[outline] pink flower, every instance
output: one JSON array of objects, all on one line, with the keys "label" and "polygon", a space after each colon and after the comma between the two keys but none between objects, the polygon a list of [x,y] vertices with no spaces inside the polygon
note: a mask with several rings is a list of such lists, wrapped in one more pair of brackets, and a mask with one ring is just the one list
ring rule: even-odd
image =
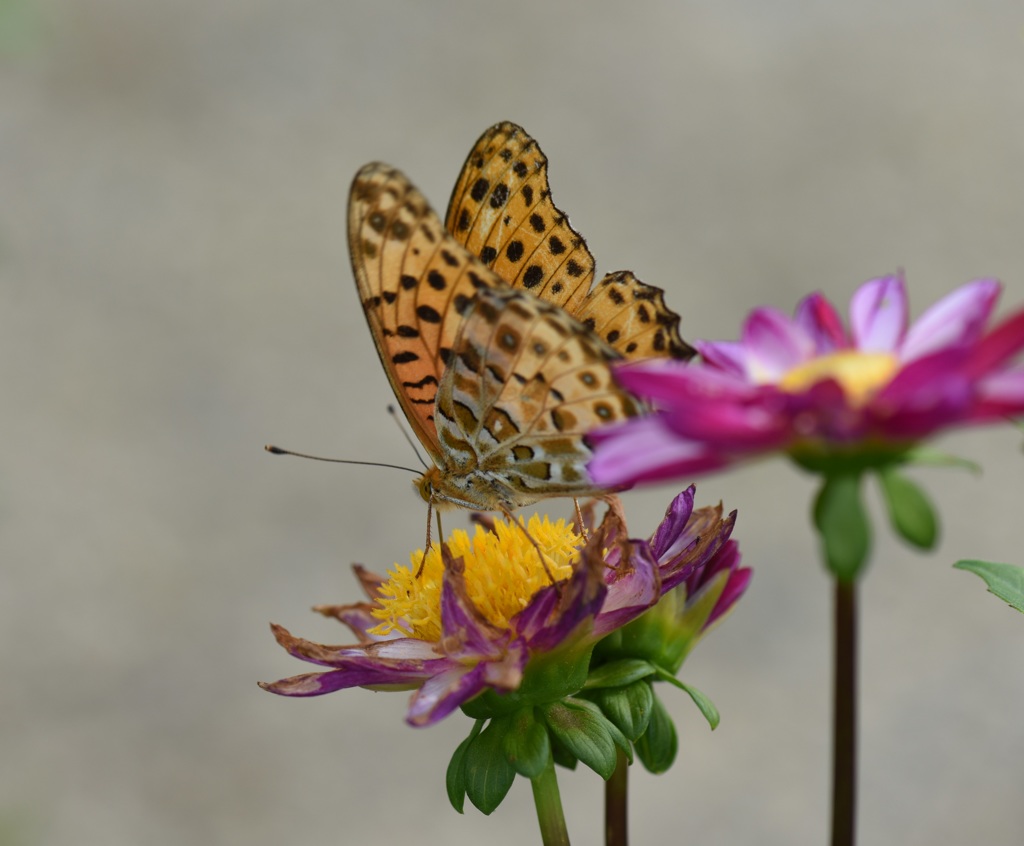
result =
[{"label": "pink flower", "polygon": [[[736,513],[723,516],[721,507],[694,508],[692,486],[675,497],[650,541],[628,538],[620,506],[612,506],[577,557],[578,536],[569,528],[535,518],[527,524],[530,536],[497,520],[493,532],[478,531],[476,538],[456,531],[441,557],[435,549],[424,564],[422,550],[413,554],[411,568],[396,568],[389,582],[357,566],[356,573],[370,601],[345,606],[322,606],[315,609],[348,625],[358,642],[342,646],[326,646],[296,637],[280,626],[272,626],[276,640],[292,655],[325,669],[260,685],[268,691],[294,697],[314,696],[354,687],[382,690],[413,690],[406,721],[415,726],[429,726],[475,699],[481,706],[502,709],[554,702],[580,692],[586,681],[592,651],[600,640],[642,616],[667,593],[679,588],[685,601],[715,591],[697,619],[691,614],[685,649],[734,605],[748,584],[751,570],[739,567],[739,551],[731,536]],[[531,535],[544,549],[558,584],[554,586],[539,562]],[[397,618],[385,608],[392,599],[408,612]]]},{"label": "pink flower", "polygon": [[747,319],[740,342],[696,342],[703,361],[694,365],[658,359],[620,367],[616,374],[625,388],[652,401],[659,412],[592,433],[595,455],[588,468],[596,483],[610,486],[693,475],[714,470],[755,455],[780,451],[805,464],[842,457],[884,462],[906,452],[919,441],[949,426],[992,422],[1024,413],[1024,367],[1013,361],[1024,346],[1024,309],[985,331],[1001,288],[996,280],[974,280],[935,303],[909,327],[907,296],[901,274],[867,281],[852,297],[848,331],[834,306],[818,292],[800,302],[793,319],[772,308],[757,308]]}]

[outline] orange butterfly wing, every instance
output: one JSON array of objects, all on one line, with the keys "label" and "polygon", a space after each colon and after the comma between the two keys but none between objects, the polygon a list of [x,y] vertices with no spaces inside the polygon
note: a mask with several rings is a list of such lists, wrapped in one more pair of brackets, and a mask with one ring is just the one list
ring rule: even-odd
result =
[{"label": "orange butterfly wing", "polygon": [[446,228],[469,251],[513,287],[522,288],[565,309],[627,358],[669,357],[686,359],[695,352],[679,335],[680,317],[665,305],[663,290],[643,283],[627,270],[609,274],[591,290],[595,263],[582,236],[570,227],[567,216],[553,204],[547,174],[547,159],[534,139],[515,123],[504,122],[487,129],[471,150],[451,196],[446,217]]},{"label": "orange butterfly wing", "polygon": [[349,200],[348,232],[350,256],[362,305],[382,364],[396,396],[418,438],[437,464],[444,458],[433,420],[435,395],[446,362],[449,358],[465,311],[478,288],[504,285],[500,278],[474,258],[448,234],[424,197],[401,172],[377,162],[364,166],[353,180]]}]

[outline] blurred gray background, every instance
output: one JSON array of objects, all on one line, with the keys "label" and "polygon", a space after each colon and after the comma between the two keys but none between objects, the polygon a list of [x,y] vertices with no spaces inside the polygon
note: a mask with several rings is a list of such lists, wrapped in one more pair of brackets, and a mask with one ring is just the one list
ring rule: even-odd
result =
[{"label": "blurred gray background", "polygon": [[[306,669],[277,648],[266,626],[272,619],[313,640],[344,641],[343,629],[309,612],[311,604],[354,600],[353,560],[381,570],[423,542],[424,508],[400,473],[267,457],[265,441],[335,456],[412,463],[412,456],[384,409],[391,397],[354,294],[344,235],[348,181],[361,164],[379,158],[403,168],[442,212],[464,156],[481,131],[501,118],[522,122],[548,153],[555,199],[589,240],[601,272],[626,267],[667,290],[689,337],[734,337],[748,309],[762,302],[790,310],[802,294],[819,288],[844,306],[860,281],[904,267],[915,311],[969,278],[995,274],[1007,283],[1001,313],[1024,300],[1024,9],[1018,1],[812,2],[455,2],[4,0],[0,5],[0,433],[0,841],[6,846],[415,842],[500,845],[538,842],[528,784],[520,781],[493,818],[449,809],[442,784],[448,755],[470,726],[460,714],[427,731],[403,725],[406,696],[354,691],[302,702],[273,697],[255,684]],[[864,585],[861,844],[1018,844],[1024,827],[1024,620],[951,564],[961,556],[1022,561],[1021,434],[1007,428],[948,436],[939,446],[983,463],[986,472],[918,471],[945,517],[939,551],[919,557],[893,542],[881,521],[873,567]],[[683,737],[680,760],[667,776],[634,773],[631,809],[635,843],[822,844],[828,824],[830,594],[805,519],[813,482],[777,460],[699,481],[699,501],[740,509],[737,536],[756,578],[734,615],[696,651],[682,675],[716,700],[724,721],[713,735],[686,699],[667,693]],[[601,782],[584,770],[561,778],[574,843],[599,843]],[[667,486],[626,497],[633,534],[648,534],[674,491]]]}]

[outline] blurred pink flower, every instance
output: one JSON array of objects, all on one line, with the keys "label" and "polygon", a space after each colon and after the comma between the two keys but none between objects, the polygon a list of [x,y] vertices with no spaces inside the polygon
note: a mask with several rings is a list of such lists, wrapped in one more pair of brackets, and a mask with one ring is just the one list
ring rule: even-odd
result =
[{"label": "blurred pink flower", "polygon": [[1002,286],[994,280],[973,280],[937,302],[908,327],[908,303],[901,274],[869,280],[852,297],[848,332],[834,306],[818,292],[800,302],[793,319],[773,308],[758,308],[748,316],[740,342],[696,342],[702,361],[694,365],[660,359],[621,366],[616,373],[624,388],[652,401],[658,412],[592,433],[595,455],[588,468],[596,484],[612,486],[650,480],[686,477],[721,468],[748,457],[780,450],[803,462],[846,456],[868,462],[896,457],[921,440],[949,426],[983,423],[1024,414],[1024,367],[1013,361],[1024,346],[1024,309],[985,331]]}]

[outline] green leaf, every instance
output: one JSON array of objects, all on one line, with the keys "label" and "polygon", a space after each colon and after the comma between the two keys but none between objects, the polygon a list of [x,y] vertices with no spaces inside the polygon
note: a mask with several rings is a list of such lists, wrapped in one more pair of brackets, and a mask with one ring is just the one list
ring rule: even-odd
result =
[{"label": "green leaf", "polygon": [[514,781],[516,771],[506,758],[503,747],[506,733],[510,730],[511,722],[510,718],[495,718],[466,748],[464,764],[465,774],[465,791],[472,804],[487,816],[500,805]]},{"label": "green leaf", "polygon": [[1024,613],[1024,568],[1009,564],[989,562],[977,560],[962,560],[953,564],[955,568],[975,573],[984,580],[990,592],[998,597],[1020,612]]},{"label": "green leaf", "polygon": [[653,705],[653,692],[648,681],[641,680],[624,687],[599,689],[588,694],[588,698],[595,702],[604,714],[623,734],[628,740],[635,741],[643,734],[649,722]]},{"label": "green leaf", "polygon": [[849,582],[856,580],[866,561],[870,547],[870,523],[862,502],[860,488],[861,474],[845,473],[826,477],[814,503],[813,518],[822,540],[823,550],[827,567],[840,581]]},{"label": "green leaf", "polygon": [[537,721],[532,707],[522,709],[511,717],[511,728],[505,735],[503,743],[504,754],[509,762],[520,775],[532,779],[540,775],[552,759],[552,751],[549,736],[545,725]]},{"label": "green leaf", "polygon": [[891,523],[895,532],[910,544],[920,549],[929,550],[934,547],[937,537],[937,517],[933,506],[923,490],[908,478],[900,473],[896,467],[889,467],[881,470],[879,476]]},{"label": "green leaf", "polygon": [[567,749],[576,758],[606,780],[611,777],[616,765],[616,747],[622,748],[628,756],[632,754],[629,743],[619,730],[607,719],[593,703],[577,699],[566,699],[547,706],[545,710],[545,718],[550,731]]},{"label": "green leaf", "polygon": [[484,721],[476,721],[470,733],[459,745],[453,754],[448,766],[446,774],[446,788],[449,800],[454,809],[460,814],[464,813],[464,802],[466,794],[466,772],[465,767],[466,751],[472,742],[480,732]]},{"label": "green leaf", "polygon": [[670,768],[678,753],[678,737],[674,724],[660,699],[655,695],[653,699],[652,713],[647,729],[635,744],[637,756],[646,769],[651,773],[658,774],[665,772]]},{"label": "green leaf", "polygon": [[590,689],[625,686],[651,675],[655,672],[655,667],[648,662],[641,659],[621,659],[604,664],[591,671],[583,688]]},{"label": "green leaf", "polygon": [[706,719],[712,731],[716,729],[720,722],[720,715],[714,703],[700,690],[683,682],[668,672],[659,668],[658,678],[674,685],[688,694]]}]

